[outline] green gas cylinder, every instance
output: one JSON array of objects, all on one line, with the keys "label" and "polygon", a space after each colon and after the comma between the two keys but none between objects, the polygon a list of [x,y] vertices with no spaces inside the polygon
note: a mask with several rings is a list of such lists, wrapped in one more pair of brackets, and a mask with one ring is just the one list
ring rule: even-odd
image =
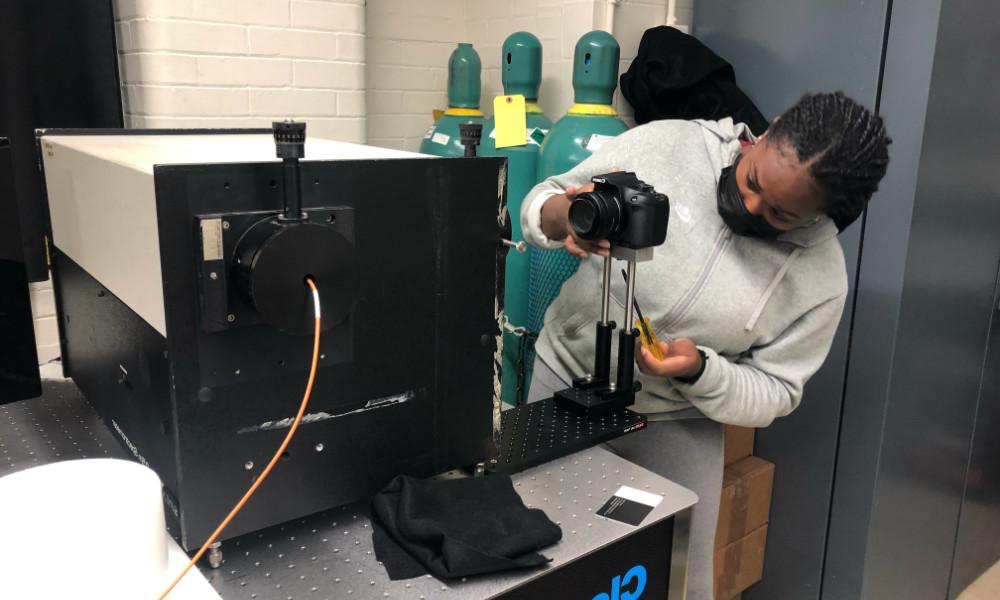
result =
[{"label": "green gas cylinder", "polygon": [[464,155],[464,147],[460,142],[459,125],[466,123],[483,123],[483,114],[480,109],[481,63],[478,54],[470,43],[459,43],[450,56],[448,64],[448,108],[444,113],[425,134],[419,151],[424,154],[449,157],[460,157]]},{"label": "green gas cylinder", "polygon": [[[515,242],[523,240],[520,222],[520,211],[523,198],[537,182],[538,151],[544,137],[552,125],[537,103],[541,81],[542,47],[537,37],[527,32],[516,32],[506,38],[501,50],[501,77],[505,95],[524,95],[526,111],[526,132],[524,145],[497,149],[495,143],[495,124],[493,116],[485,123],[479,153],[484,156],[502,156],[508,158],[507,175],[508,216],[512,224],[512,238]],[[525,327],[527,323],[528,303],[528,255],[511,250],[507,255],[505,283],[505,313],[513,327]],[[505,331],[504,342],[502,388],[502,400],[510,405],[522,404],[527,392],[521,365],[525,355],[522,337]]]},{"label": "green gas cylinder", "polygon": [[[618,116],[612,105],[619,67],[620,46],[612,35],[603,31],[592,31],[581,37],[575,47],[573,71],[574,105],[551,129],[540,148],[538,172],[539,179],[567,172],[598,149],[605,140],[627,130],[627,126]],[[563,250],[548,251],[531,248],[529,252],[529,291],[528,326],[531,331],[539,331],[543,322],[545,311],[558,294],[563,284],[578,268],[579,260]],[[535,359],[532,354],[529,364]]]}]

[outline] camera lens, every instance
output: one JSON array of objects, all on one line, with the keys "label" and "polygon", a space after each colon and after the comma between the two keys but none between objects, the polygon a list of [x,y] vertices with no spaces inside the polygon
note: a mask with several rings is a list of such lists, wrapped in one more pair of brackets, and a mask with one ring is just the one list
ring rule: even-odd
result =
[{"label": "camera lens", "polygon": [[576,236],[589,240],[609,239],[620,227],[622,220],[622,210],[619,200],[612,195],[595,191],[578,195],[571,205],[569,211],[569,220]]}]

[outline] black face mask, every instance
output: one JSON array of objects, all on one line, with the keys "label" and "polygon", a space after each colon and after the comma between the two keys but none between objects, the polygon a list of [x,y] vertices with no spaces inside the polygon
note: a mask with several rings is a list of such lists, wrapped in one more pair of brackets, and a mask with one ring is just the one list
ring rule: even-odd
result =
[{"label": "black face mask", "polygon": [[718,211],[724,222],[729,227],[738,235],[772,240],[784,232],[770,225],[763,217],[752,214],[746,208],[736,177],[736,166],[739,162],[739,158],[732,166],[724,168],[721,172],[717,192],[717,205]]}]

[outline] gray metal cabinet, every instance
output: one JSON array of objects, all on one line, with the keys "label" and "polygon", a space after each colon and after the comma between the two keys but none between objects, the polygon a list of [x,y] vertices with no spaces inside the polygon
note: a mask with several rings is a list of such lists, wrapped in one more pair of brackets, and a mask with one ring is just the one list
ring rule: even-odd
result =
[{"label": "gray metal cabinet", "polygon": [[851,298],[828,362],[808,386],[801,409],[758,434],[757,453],[777,464],[764,580],[745,594],[746,599],[939,599],[952,596],[1000,556],[999,532],[1000,458],[994,450],[1000,438],[1000,399],[997,378],[997,335],[991,328],[1000,244],[1000,118],[994,105],[1000,96],[1000,5],[991,0],[942,0],[801,2],[790,0],[697,0],[693,33],[735,65],[739,83],[768,115],[778,114],[806,90],[842,90],[886,115],[894,141],[889,172],[864,219],[840,236],[850,266]]}]

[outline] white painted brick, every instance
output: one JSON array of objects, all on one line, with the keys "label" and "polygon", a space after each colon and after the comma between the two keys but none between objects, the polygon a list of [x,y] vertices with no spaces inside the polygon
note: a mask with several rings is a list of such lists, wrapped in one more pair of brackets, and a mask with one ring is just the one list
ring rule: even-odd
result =
[{"label": "white painted brick", "polygon": [[491,45],[495,45],[499,46],[512,31],[511,26],[511,20],[508,18],[492,19],[487,21],[487,34],[484,42]]},{"label": "white painted brick", "polygon": [[127,107],[128,113],[132,115],[143,114],[143,100],[141,92],[137,90],[137,86],[132,84],[123,85],[123,105]]},{"label": "white painted brick", "polygon": [[447,67],[448,61],[451,54],[456,48],[456,44],[445,42],[446,43],[423,42],[403,41],[402,45],[401,58],[399,64],[403,65]]},{"label": "white painted brick", "polygon": [[403,106],[408,113],[426,115],[431,119],[434,110],[438,109],[443,110],[447,107],[447,97],[446,93],[440,92],[403,92]]},{"label": "white painted brick", "polygon": [[664,10],[662,6],[657,6],[633,4],[624,4],[619,7],[615,19],[615,36],[621,47],[621,58],[630,60],[636,56],[639,43],[645,30],[663,23],[664,15]]},{"label": "white painted brick", "polygon": [[386,138],[422,136],[433,123],[431,115],[383,115],[376,119],[369,119],[368,126],[368,135],[373,138]]},{"label": "white painted brick", "polygon": [[537,18],[535,26],[532,31],[539,39],[543,41],[543,57],[550,52],[553,56],[557,55],[561,46],[557,45],[553,47],[552,43],[546,44],[546,42],[560,41],[562,32],[561,15],[555,15]]},{"label": "white painted brick", "polygon": [[146,116],[141,118],[145,127],[158,128],[270,128],[274,119],[270,117],[258,117],[244,116],[238,117],[214,116],[185,116],[181,117],[173,116]]},{"label": "white painted brick", "polygon": [[510,28],[508,34],[517,31],[530,31],[535,27],[536,17],[528,17],[520,16],[512,19]]},{"label": "white painted brick", "polygon": [[148,18],[155,17],[192,18],[194,14],[194,0],[116,0],[116,19],[123,19]]},{"label": "white painted brick", "polygon": [[238,116],[247,115],[249,107],[249,96],[246,89],[193,87],[168,87],[139,85],[135,86],[129,85],[129,90],[133,97],[129,100],[135,114],[183,116],[219,115]]},{"label": "white painted brick", "polygon": [[537,0],[514,0],[513,7],[513,14],[516,16],[534,16],[537,14],[538,4]]},{"label": "white painted brick", "polygon": [[593,11],[593,5],[589,3],[572,3],[564,6],[562,10],[562,59],[572,59],[576,43],[582,35],[594,29],[595,21]]},{"label": "white painted brick", "polygon": [[119,21],[115,23],[116,33],[116,41],[118,53],[121,54],[132,51],[136,48],[132,40],[130,26],[129,22]]},{"label": "white painted brick", "polygon": [[466,7],[466,16],[470,19],[492,19],[510,17],[513,9],[512,2],[500,0],[468,0]]},{"label": "white painted brick", "polygon": [[305,90],[291,89],[257,90],[250,90],[250,103],[253,113],[259,115],[288,116],[294,118],[314,116],[337,116],[337,92],[329,90]]},{"label": "white painted brick", "polygon": [[400,150],[404,149],[404,138],[368,138],[368,144],[375,146]]},{"label": "white painted brick", "polygon": [[137,9],[136,4],[137,0],[116,0],[114,3],[114,11],[115,19],[119,21],[131,19],[138,17],[140,14]]},{"label": "white painted brick", "polygon": [[487,38],[487,20],[475,20],[473,21],[468,21],[466,31],[467,29],[466,41],[470,41],[475,45],[477,45]]},{"label": "white painted brick", "polygon": [[35,319],[54,316],[56,312],[54,297],[54,291],[51,289],[42,289],[29,291],[32,314]]},{"label": "white painted brick", "polygon": [[337,34],[333,33],[269,28],[250,27],[249,31],[250,47],[251,54],[261,56],[276,56],[298,58],[338,59],[337,42]]},{"label": "white painted brick", "polygon": [[292,80],[291,60],[235,57],[197,57],[197,80],[199,84],[213,86],[231,85],[238,86],[258,86],[265,87],[272,86],[277,87],[290,85]]},{"label": "white painted brick", "polygon": [[466,0],[367,0],[367,13],[375,17],[388,14],[398,14],[416,16],[431,15],[460,20],[464,20],[466,12],[465,4]]},{"label": "white painted brick", "polygon": [[363,35],[354,34],[336,33],[337,43],[337,58],[349,61],[364,61],[365,57],[365,39]]},{"label": "white painted brick", "polygon": [[367,138],[365,119],[349,118],[312,118],[307,120],[307,131],[310,136],[356,143],[365,143]]},{"label": "white painted brick", "polygon": [[543,63],[543,78],[540,91],[539,103],[545,113],[554,121],[563,116],[573,102],[572,75],[572,61],[560,61]]},{"label": "white painted brick", "polygon": [[183,84],[192,84],[198,82],[197,61],[193,56],[166,54],[135,53],[124,55],[124,80],[134,83]]},{"label": "white painted brick", "polygon": [[561,5],[542,5],[540,0],[536,13],[536,18],[557,17],[561,17]]},{"label": "white painted brick", "polygon": [[361,117],[365,115],[365,91],[341,91],[337,93],[337,112],[338,116],[351,117]]},{"label": "white painted brick", "polygon": [[419,152],[420,147],[422,142],[422,136],[420,137],[413,137],[405,138],[403,147],[402,149],[406,151],[415,152]]},{"label": "white painted brick", "polygon": [[380,90],[443,90],[446,83],[446,68],[432,69],[409,67],[401,67],[369,65],[369,89]]},{"label": "white painted brick", "polygon": [[368,90],[366,96],[367,109],[369,114],[376,114],[399,113],[403,112],[403,96],[404,92],[396,91]]},{"label": "white painted brick", "polygon": [[130,24],[134,48],[138,50],[163,50],[183,52],[197,52],[223,54],[239,54],[248,52],[245,27],[234,25],[214,24],[183,21],[148,20],[146,21],[135,21]]},{"label": "white painted brick", "polygon": [[485,44],[477,48],[477,50],[480,56],[482,65],[484,69],[491,69],[498,70],[501,66],[501,45],[498,43],[494,44],[486,45]]},{"label": "white painted brick", "polygon": [[38,345],[37,350],[38,360],[40,365],[44,365],[51,362],[60,357],[61,350],[59,345],[56,343],[54,344]]},{"label": "white painted brick", "polygon": [[295,61],[293,67],[293,83],[296,87],[342,89],[351,90],[363,90],[365,86],[365,65],[355,63],[341,63],[322,61]]},{"label": "white painted brick", "polygon": [[464,20],[436,16],[395,14],[388,14],[378,17],[372,17],[366,24],[368,35],[377,38],[423,41],[446,41],[455,42],[464,41],[465,35],[465,24]]},{"label": "white painted brick", "polygon": [[196,0],[193,17],[199,20],[273,26],[289,26],[289,0]]},{"label": "white painted brick", "polygon": [[364,33],[365,14],[364,6],[339,4],[326,1],[298,0],[292,0],[291,9],[291,22],[293,27],[307,29],[318,29],[335,31]]},{"label": "white painted brick", "polygon": [[59,338],[58,322],[55,316],[40,317],[33,320],[34,331],[36,340],[36,346],[40,347],[47,346],[58,346]]},{"label": "white painted brick", "polygon": [[396,65],[401,64],[401,52],[402,42],[394,40],[386,40],[373,38],[369,35],[366,41],[366,62],[370,65]]}]

